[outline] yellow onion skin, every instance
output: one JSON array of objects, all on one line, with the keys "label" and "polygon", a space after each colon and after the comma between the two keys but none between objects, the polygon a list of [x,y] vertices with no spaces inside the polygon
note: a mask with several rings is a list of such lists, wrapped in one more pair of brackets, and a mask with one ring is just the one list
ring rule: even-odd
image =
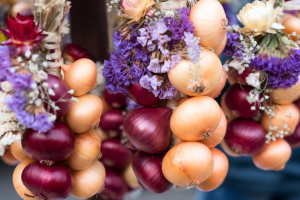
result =
[{"label": "yellow onion skin", "polygon": [[180,105],[173,113],[171,119],[171,129],[174,135],[181,139],[185,141],[196,141],[204,139],[210,136],[215,131],[219,124],[221,119],[221,115],[220,108],[217,102],[209,97],[204,96],[200,97],[195,97],[187,100]]},{"label": "yellow onion skin", "polygon": [[222,6],[219,1],[205,0],[200,0],[195,4],[191,10],[189,17],[190,21],[192,21],[195,28],[194,33],[195,31],[195,36],[201,38],[200,43],[203,47],[208,47],[215,48],[219,46],[223,41],[226,36],[227,27],[228,21],[224,10]]},{"label": "yellow onion skin", "polygon": [[228,108],[225,102],[225,100],[226,92],[222,95],[221,102],[221,107],[225,114],[228,118],[233,119],[237,118],[238,117],[234,116],[233,115],[229,109]]},{"label": "yellow onion skin", "polygon": [[225,37],[222,42],[218,47],[214,48],[214,53],[218,56],[222,53],[226,45],[227,41],[227,35],[225,35]]},{"label": "yellow onion skin", "polygon": [[[215,88],[216,88],[220,81],[223,73],[222,68],[223,68],[220,60],[217,55],[212,52],[208,50],[202,50],[200,56],[200,60],[196,64],[192,64],[192,62],[183,59],[172,69],[168,72],[168,76],[170,81],[177,90],[189,96],[202,96],[207,94],[211,92]],[[189,75],[190,71],[190,66],[193,71],[197,71],[197,77],[201,77],[200,86],[197,86],[197,82],[191,83],[191,79],[195,76]],[[197,91],[192,90],[196,86]]]},{"label": "yellow onion skin", "polygon": [[[298,99],[300,95],[300,80],[296,83],[296,84],[289,88],[283,89],[285,88],[279,88],[271,91],[271,95],[270,95],[273,102],[274,103],[281,105],[284,105],[289,104]],[[300,76],[298,77],[300,78]]]},{"label": "yellow onion skin", "polygon": [[276,139],[276,141],[272,141],[268,144],[266,146],[262,151],[257,154],[253,156],[253,161],[255,165],[259,168],[263,170],[282,170],[287,162],[290,158],[291,156],[292,150],[289,144],[283,139]]},{"label": "yellow onion skin", "polygon": [[214,162],[214,167],[210,177],[200,184],[196,186],[196,188],[202,191],[208,192],[209,191],[215,190],[217,188],[222,184],[226,177],[228,172],[229,167],[229,163],[228,159],[225,154],[221,151],[215,148],[211,149],[211,150]]},{"label": "yellow onion skin", "polygon": [[236,153],[233,152],[227,145],[224,140],[220,143],[220,144],[223,150],[226,154],[231,156],[234,157],[240,157],[240,155]]},{"label": "yellow onion skin", "polygon": [[218,85],[209,93],[204,96],[207,96],[213,98],[213,99],[217,97],[221,94],[222,91],[225,86],[227,79],[227,73],[223,67],[222,68],[222,76],[220,81]]},{"label": "yellow onion skin", "polygon": [[20,161],[16,159],[13,155],[10,149],[6,149],[3,156],[1,157],[4,163],[6,163],[8,165],[12,166],[16,166],[19,162]]},{"label": "yellow onion skin", "polygon": [[14,157],[18,160],[22,162],[23,161],[27,160],[31,160],[31,159],[25,152],[22,147],[21,141],[17,142],[14,142],[11,146],[11,151]]},{"label": "yellow onion skin", "polygon": [[214,163],[211,151],[203,144],[196,142],[184,142],[177,145],[170,150],[165,156],[162,163],[162,170],[165,177],[168,180],[172,183],[178,186],[185,187],[193,187],[200,184],[208,178],[211,174],[213,170]]},{"label": "yellow onion skin", "polygon": [[132,168],[132,165],[131,164],[127,166],[123,173],[123,177],[125,181],[129,187],[134,189],[140,187],[140,184],[139,184],[136,176]]},{"label": "yellow onion skin", "polygon": [[[294,32],[298,35],[300,35],[300,29],[299,25],[300,23],[300,19],[297,17],[289,14],[285,14],[282,19],[282,25],[286,28],[282,30],[288,34],[292,34]],[[291,35],[291,39],[296,42],[298,40],[297,36],[295,36]]]},{"label": "yellow onion skin", "polygon": [[236,75],[235,68],[234,70],[233,68],[229,70],[228,73],[228,81],[230,84],[231,85],[232,85],[238,82]]}]

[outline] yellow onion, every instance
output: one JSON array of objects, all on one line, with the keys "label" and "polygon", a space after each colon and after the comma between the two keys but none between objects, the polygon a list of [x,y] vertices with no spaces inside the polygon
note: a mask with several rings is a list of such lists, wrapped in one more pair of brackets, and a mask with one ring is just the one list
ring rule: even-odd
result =
[{"label": "yellow onion", "polygon": [[200,184],[204,181],[211,175],[213,168],[214,164],[212,154],[209,148],[203,144],[196,142],[184,142],[172,148],[165,156],[162,163],[162,170],[164,175],[167,180],[174,184],[178,186],[185,187],[193,187]]},{"label": "yellow onion", "polygon": [[209,137],[215,131],[219,124],[221,119],[221,115],[220,108],[217,102],[209,97],[203,96],[201,97],[195,97],[187,100],[183,103],[173,112],[170,123],[171,129],[174,135],[183,140],[188,141],[197,141]]},{"label": "yellow onion", "polygon": [[183,97],[179,99],[177,103],[178,103],[178,106],[190,98],[187,97]]},{"label": "yellow onion", "polygon": [[210,137],[204,139],[199,141],[200,142],[204,144],[209,148],[212,148],[218,145],[223,139],[226,133],[227,125],[227,120],[225,115],[223,111],[221,109],[221,119],[219,124],[215,131],[212,133]]},{"label": "yellow onion", "polygon": [[27,160],[31,160],[31,159],[24,151],[22,147],[21,141],[17,142],[14,142],[11,146],[11,151],[14,157],[18,160],[22,162],[23,161]]},{"label": "yellow onion", "polygon": [[99,138],[100,136],[101,142],[102,142],[108,139],[109,139],[109,137],[100,127],[97,127],[93,129],[98,133]]},{"label": "yellow onion", "polygon": [[22,162],[15,168],[12,179],[13,179],[13,184],[15,189],[21,198],[25,200],[32,200],[37,199],[34,197],[27,197],[25,194],[32,196],[32,193],[26,188],[22,182],[21,177],[21,175],[25,167],[32,162],[36,161],[32,159],[30,160],[26,160],[23,162]]},{"label": "yellow onion", "polygon": [[276,139],[276,141],[272,141],[268,144],[266,146],[261,152],[253,156],[253,161],[255,165],[259,168],[263,170],[282,170],[284,167],[287,161],[290,159],[292,151],[290,145],[283,139]]},{"label": "yellow onion", "polygon": [[[286,28],[282,30],[288,34],[292,34],[294,32],[298,35],[300,35],[300,29],[299,25],[300,23],[300,19],[297,17],[289,14],[285,14],[282,19],[282,25]],[[291,36],[291,39],[295,41],[299,40],[298,39],[297,36]]]},{"label": "yellow onion", "polygon": [[139,183],[138,182],[137,178],[132,168],[132,165],[131,164],[127,166],[123,173],[123,177],[128,186],[133,189],[140,187]]},{"label": "yellow onion", "polygon": [[228,81],[230,84],[231,85],[232,85],[238,82],[237,79],[235,69],[233,69],[233,68],[229,70],[228,73]]},{"label": "yellow onion", "polygon": [[229,109],[228,108],[225,102],[225,100],[226,92],[222,95],[221,102],[221,107],[227,117],[231,120],[236,118],[238,117],[234,116],[233,115]]},{"label": "yellow onion", "polygon": [[227,154],[233,157],[239,157],[240,155],[233,152],[227,145],[224,141],[224,139],[220,144],[222,148],[226,153]]},{"label": "yellow onion", "polygon": [[[222,65],[220,59],[213,52],[206,50],[202,50],[200,56],[200,60],[196,64],[192,64],[192,62],[183,59],[172,69],[168,72],[168,76],[170,81],[174,86],[178,90],[183,93],[189,96],[200,96],[205,95],[212,91],[219,83],[221,79],[222,75]],[[197,75],[197,77],[201,79],[199,83],[199,81],[191,83],[191,79],[195,80],[195,72]],[[191,74],[190,68],[192,69],[193,73]]]},{"label": "yellow onion", "polygon": [[225,35],[225,37],[222,42],[218,47],[214,48],[214,53],[219,56],[223,51],[226,45],[227,41],[227,35]]},{"label": "yellow onion", "polygon": [[82,133],[87,131],[91,128],[97,127],[99,123],[102,112],[103,107],[102,102],[100,98],[94,95],[88,94],[86,94],[78,98],[78,102],[72,102],[71,108],[70,109],[66,116],[66,121],[70,129],[76,133]]},{"label": "yellow onion", "polygon": [[215,98],[219,96],[225,85],[227,80],[227,73],[225,69],[223,67],[222,70],[222,75],[221,79],[219,83],[210,93],[206,94],[206,96],[213,98]]},{"label": "yellow onion", "polygon": [[203,47],[210,47],[214,49],[220,45],[226,36],[227,27],[228,21],[224,10],[222,6],[218,1],[212,0],[200,0],[195,4],[191,10],[189,17],[190,21],[192,21],[195,28],[194,33],[195,31],[195,36],[201,38],[200,43]]},{"label": "yellow onion", "polygon": [[74,90],[74,96],[80,96],[94,89],[97,83],[97,69],[96,65],[93,61],[83,58],[85,59],[80,59],[70,65],[62,65],[61,67],[64,73],[64,80],[70,88]]},{"label": "yellow onion", "polygon": [[104,97],[104,96],[103,94],[100,98],[103,104],[103,113],[104,113],[111,109],[111,107],[107,102]]},{"label": "yellow onion", "polygon": [[66,160],[69,167],[70,167],[75,170],[83,170],[89,167],[95,160],[99,159],[100,155],[101,142],[100,138],[95,130],[89,130],[87,132],[75,135],[75,146],[73,154]]},{"label": "yellow onion", "polygon": [[91,197],[104,189],[104,184],[106,173],[105,169],[102,163],[96,160],[93,164],[86,169],[81,171],[71,170],[72,175],[73,179],[73,187],[71,195],[76,198],[81,199],[86,199]]},{"label": "yellow onion", "polygon": [[[264,112],[261,123],[264,128],[267,132],[271,131],[275,137],[279,137],[279,131],[282,131],[287,132],[283,134],[286,136],[291,135],[294,131],[299,122],[300,116],[299,110],[297,106],[296,105],[292,103],[293,104],[281,105],[275,105],[274,112],[275,116],[272,117]],[[278,127],[274,130],[270,130],[270,126],[273,127]]]},{"label": "yellow onion", "polygon": [[1,157],[5,164],[6,163],[7,165],[16,166],[19,162],[13,155],[10,149],[6,149],[3,156]]},{"label": "yellow onion", "polygon": [[215,189],[221,185],[225,179],[228,172],[229,167],[229,163],[228,159],[224,153],[219,150],[215,148],[214,147],[211,151],[213,157],[214,163],[213,171],[212,172],[208,179],[207,179],[203,182],[200,184],[196,186],[196,188],[202,191],[211,191]]},{"label": "yellow onion", "polygon": [[[300,81],[297,82],[297,83],[290,88],[285,88],[287,89],[281,88],[279,88],[271,91],[271,95],[270,95],[273,102],[277,104],[283,105],[291,103],[299,98],[300,94]],[[299,77],[300,79],[300,76]]]}]

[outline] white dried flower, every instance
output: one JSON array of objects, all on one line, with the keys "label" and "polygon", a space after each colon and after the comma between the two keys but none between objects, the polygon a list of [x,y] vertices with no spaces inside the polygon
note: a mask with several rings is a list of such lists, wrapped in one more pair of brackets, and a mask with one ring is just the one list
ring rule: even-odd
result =
[{"label": "white dried flower", "polygon": [[78,99],[76,97],[72,97],[71,100],[73,102],[78,102]]},{"label": "white dried flower", "polygon": [[25,57],[28,58],[31,56],[31,51],[27,50],[25,53]]},{"label": "white dried flower", "polygon": [[72,95],[74,94],[74,90],[72,89],[67,92]]},{"label": "white dried flower", "polygon": [[55,96],[55,92],[50,88],[48,90],[49,95],[54,96]]},{"label": "white dried flower", "polygon": [[250,85],[256,88],[258,87],[259,89],[260,85],[260,82],[259,77],[260,77],[259,73],[251,73],[247,76],[249,77],[246,77],[246,81],[248,84],[249,85]]}]

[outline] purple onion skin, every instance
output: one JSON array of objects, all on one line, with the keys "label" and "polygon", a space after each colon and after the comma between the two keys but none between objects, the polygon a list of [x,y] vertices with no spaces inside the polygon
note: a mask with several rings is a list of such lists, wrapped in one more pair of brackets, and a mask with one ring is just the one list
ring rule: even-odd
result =
[{"label": "purple onion skin", "polygon": [[105,90],[104,94],[104,98],[109,105],[114,108],[124,108],[126,105],[126,96],[120,93],[116,93],[116,94],[111,93],[107,90]]},{"label": "purple onion skin", "polygon": [[33,162],[24,168],[21,177],[22,181],[26,188],[31,191],[32,194],[27,195],[32,195],[40,199],[45,200],[62,200],[67,198],[71,193],[73,185],[73,179],[71,174],[67,167],[66,167],[60,163],[57,163],[51,166],[41,164],[37,161]]},{"label": "purple onion skin", "polygon": [[132,155],[132,151],[126,146],[116,139],[108,139],[104,141],[103,141],[101,145],[101,149],[102,157],[98,160],[100,161],[107,167],[110,169],[117,170],[121,170],[126,168],[130,162],[131,160]]},{"label": "purple onion skin", "polygon": [[139,83],[135,83],[137,84],[130,85],[127,89],[127,96],[138,104],[142,106],[149,107],[156,104],[160,99],[153,94],[153,93],[146,89],[142,87],[141,87]]},{"label": "purple onion skin", "polygon": [[300,98],[294,102],[299,109],[300,109]]},{"label": "purple onion skin", "polygon": [[[250,104],[247,99],[251,90],[253,90],[253,87],[249,86],[242,86],[239,84],[234,84],[230,86],[226,92],[225,98],[225,102],[229,110],[231,111],[234,116],[246,119],[250,119],[254,117],[260,112],[258,104]],[[252,105],[253,106],[257,107],[256,108],[255,110],[251,110]]]},{"label": "purple onion skin", "polygon": [[106,132],[109,136],[110,138],[114,138],[121,139],[121,135],[123,131],[121,128],[123,125],[124,120],[125,118],[126,112],[122,110],[118,109],[111,109],[103,114],[101,117],[100,122],[99,124],[102,130]]},{"label": "purple onion skin", "polygon": [[128,140],[128,144],[132,149],[142,151],[151,154],[157,154],[161,153],[166,150],[170,142],[171,136],[170,123],[170,119],[172,114],[172,110],[167,107],[159,107],[155,108],[144,107],[135,109],[126,115],[124,122],[124,130],[126,134]]},{"label": "purple onion skin", "polygon": [[237,70],[235,70],[235,72],[237,79],[238,83],[242,85],[248,85],[246,81],[246,79],[249,75],[250,73],[254,73],[255,71],[253,68],[249,67],[247,67],[242,74],[239,74]]},{"label": "purple onion skin", "polygon": [[264,128],[257,122],[253,120],[245,119],[237,119],[230,121],[227,126],[227,131],[224,140],[227,145],[234,153],[246,156],[250,155],[254,155],[254,154],[259,152],[264,148],[266,141]]},{"label": "purple onion skin", "polygon": [[62,123],[57,121],[52,129],[45,133],[40,133],[37,131],[31,129],[27,129],[23,135],[22,141],[22,146],[26,154],[32,158],[42,163],[50,164],[50,165],[56,162],[62,161],[69,157],[73,152],[75,144],[75,137],[71,130],[67,126]]},{"label": "purple onion skin", "polygon": [[105,185],[105,189],[99,195],[105,199],[116,200],[121,200],[126,193],[128,192],[128,188],[126,183],[120,174],[119,174],[108,169],[106,169]]},{"label": "purple onion skin", "polygon": [[295,129],[294,133],[291,135],[284,138],[290,145],[292,148],[296,148],[300,147],[300,122]]},{"label": "purple onion skin", "polygon": [[132,161],[132,167],[135,174],[141,186],[146,189],[154,193],[161,193],[165,192],[171,188],[173,184],[168,181],[164,176],[162,172],[162,161],[166,153],[166,152],[156,155],[152,155],[139,151],[134,154]]},{"label": "purple onion skin", "polygon": [[[44,82],[48,83],[48,90],[51,89],[53,90],[55,94],[54,96],[50,95],[49,96],[51,100],[55,102],[62,98],[63,99],[68,101],[66,102],[58,102],[54,104],[60,108],[60,110],[57,110],[56,113],[57,118],[63,117],[69,110],[71,106],[71,101],[72,95],[67,92],[70,90],[70,89],[66,83],[63,80],[56,76],[49,74],[48,73],[48,77],[46,81]],[[50,113],[54,114],[54,112],[52,108],[50,108]],[[48,108],[48,104],[44,104],[46,105],[44,106],[47,111]],[[58,84],[58,87],[56,88],[55,89],[54,85]]]}]

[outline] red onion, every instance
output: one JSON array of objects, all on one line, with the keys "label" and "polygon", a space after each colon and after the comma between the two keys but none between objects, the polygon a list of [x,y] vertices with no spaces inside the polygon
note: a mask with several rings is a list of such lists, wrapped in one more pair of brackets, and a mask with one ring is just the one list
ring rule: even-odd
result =
[{"label": "red onion", "polygon": [[292,148],[296,148],[300,147],[300,122],[295,129],[293,134],[284,138],[290,145]]},{"label": "red onion", "polygon": [[230,121],[227,126],[227,131],[225,137],[224,136],[224,141],[229,148],[230,148],[230,150],[237,154],[242,155],[252,155],[259,152],[260,151],[264,148],[266,141],[264,128],[258,123],[253,120],[241,119],[236,119],[231,121]]},{"label": "red onion", "polygon": [[294,102],[300,110],[300,98]]},{"label": "red onion", "polygon": [[116,108],[122,108],[126,106],[126,96],[120,93],[116,93],[116,94],[111,93],[107,90],[105,90],[104,95],[104,97],[106,101],[111,107]]},{"label": "red onion", "polygon": [[153,94],[153,93],[146,89],[142,87],[141,87],[139,83],[135,83],[137,84],[130,85],[127,89],[127,96],[138,104],[142,106],[151,106],[157,104],[160,99]]},{"label": "red onion", "polygon": [[22,142],[22,146],[27,155],[28,155],[41,163],[44,163],[48,165],[61,161],[69,157],[73,152],[75,144],[75,137],[71,130],[67,126],[62,123],[57,121],[52,129],[45,133],[40,133],[37,131],[31,129],[27,129],[23,135]]},{"label": "red onion", "polygon": [[114,139],[106,139],[101,145],[101,150],[102,156],[100,160],[105,166],[110,168],[111,169],[120,170],[126,168],[129,163],[130,163],[132,154],[132,151],[118,140]]},{"label": "red onion", "polygon": [[27,189],[31,191],[32,194],[26,194],[30,196],[32,195],[37,198],[41,200],[60,200],[65,199],[71,194],[73,183],[72,175],[71,174],[67,167],[66,167],[60,163],[57,163],[51,166],[41,164],[37,161],[35,161],[26,166],[22,173],[21,178],[23,183]]},{"label": "red onion", "polygon": [[[50,89],[56,94],[54,95],[49,94],[50,99],[54,102],[57,107],[59,107],[59,110],[56,110],[56,114],[57,118],[59,118],[65,115],[69,110],[71,106],[71,101],[72,95],[67,92],[70,90],[68,86],[63,80],[56,76],[49,74],[48,73],[48,77],[45,83],[48,83],[47,91],[51,90]],[[50,111],[53,115],[54,113],[54,112],[51,106],[49,104],[50,108]],[[55,102],[59,100],[63,100],[67,101],[65,102]],[[46,105],[44,106],[47,111],[48,108],[48,104],[44,104]],[[47,100],[47,96],[46,94],[46,98]]]},{"label": "red onion", "polygon": [[247,81],[246,83],[246,78],[248,77],[250,73],[254,73],[255,71],[253,68],[249,67],[247,67],[242,74],[239,74],[237,70],[235,70],[236,78],[237,78],[237,82],[242,85],[248,85]]},{"label": "red onion", "polygon": [[158,154],[166,150],[170,142],[171,137],[170,124],[170,119],[172,114],[172,110],[167,107],[159,107],[155,108],[143,107],[135,109],[128,114],[127,115],[124,121],[124,129],[128,140],[128,144],[132,149],[141,151],[152,154]]},{"label": "red onion", "polygon": [[110,170],[106,170],[105,185],[105,189],[99,195],[105,199],[116,200],[121,200],[124,195],[128,192],[128,188],[126,183],[120,174],[118,174]]},{"label": "red onion", "polygon": [[152,192],[157,193],[162,193],[168,190],[172,187],[172,183],[169,182],[164,176],[162,172],[162,161],[166,153],[162,153],[157,155],[152,155],[139,151],[134,154],[132,162],[132,167],[135,174],[136,175],[139,182],[142,187]]},{"label": "red onion", "polygon": [[106,132],[109,136],[111,138],[116,138],[120,139],[123,129],[123,123],[126,113],[125,111],[118,109],[111,109],[103,114],[101,117],[100,122],[99,124],[102,130]]},{"label": "red onion", "polygon": [[[258,103],[254,104],[250,104],[247,99],[251,90],[254,88],[250,86],[242,86],[239,84],[234,84],[230,86],[226,92],[225,98],[225,102],[228,108],[231,112],[233,116],[247,119],[252,118],[258,114],[260,112]],[[255,110],[252,110],[251,107],[255,106]]]}]

